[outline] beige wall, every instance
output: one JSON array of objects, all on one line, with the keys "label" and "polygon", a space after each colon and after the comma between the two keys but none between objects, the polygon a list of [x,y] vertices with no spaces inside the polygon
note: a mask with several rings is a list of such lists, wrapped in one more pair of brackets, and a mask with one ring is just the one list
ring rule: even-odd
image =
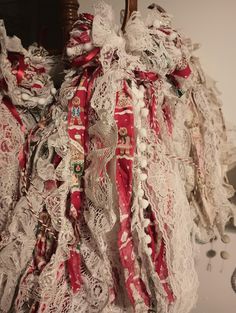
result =
[{"label": "beige wall", "polygon": [[[222,98],[224,105],[224,112],[227,120],[236,123],[235,119],[236,115],[236,102],[235,98],[236,90],[236,0],[161,0],[157,2],[164,7],[168,12],[173,14],[175,25],[188,35],[196,42],[201,43],[201,48],[198,54],[206,71],[218,82],[217,86],[222,92]],[[201,248],[201,255],[198,261],[198,268],[201,286],[199,292],[199,300],[196,308],[192,313],[236,313],[236,294],[234,294],[230,286],[230,276],[236,266],[236,235],[232,235],[232,241],[228,250],[231,251],[231,259],[225,262],[223,273],[220,273],[221,261],[219,254],[224,247],[220,241],[215,247],[218,254],[213,263],[213,271],[210,273],[206,271],[207,261],[205,254],[206,250],[211,247],[208,245]],[[125,1],[117,0],[107,0],[107,3],[111,3],[116,11],[117,22],[119,20],[119,12],[124,6]],[[92,4],[95,1],[87,0],[80,0],[81,11],[87,11],[92,12]],[[152,3],[152,0],[139,0],[139,9],[144,14],[148,4]]]}]

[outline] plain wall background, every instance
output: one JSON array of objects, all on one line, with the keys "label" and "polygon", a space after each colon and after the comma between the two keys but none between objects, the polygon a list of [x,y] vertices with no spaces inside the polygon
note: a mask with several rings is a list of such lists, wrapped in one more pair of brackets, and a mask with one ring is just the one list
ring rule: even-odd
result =
[{"label": "plain wall background", "polygon": [[[236,0],[161,0],[157,2],[162,6],[170,13],[174,14],[174,25],[187,35],[191,37],[193,41],[201,44],[201,49],[198,51],[203,67],[208,74],[217,81],[217,87],[222,93],[221,99],[223,100],[224,106],[223,110],[225,114],[226,119],[235,123],[236,109],[235,97],[236,85]],[[197,263],[200,281],[199,299],[196,308],[192,313],[236,313],[236,295],[231,288],[230,281],[231,274],[236,266],[236,235],[231,234],[231,242],[227,249],[231,255],[230,259],[224,263],[224,273],[220,273],[222,262],[219,255],[221,250],[225,249],[224,245],[219,241],[213,246],[217,251],[217,255],[213,261],[213,269],[211,273],[206,271],[207,263],[206,251],[210,249],[210,245],[206,245],[201,248],[201,254]],[[112,4],[116,14],[117,22],[119,22],[120,10],[125,6],[125,0],[107,0],[106,2]],[[92,5],[96,1],[86,0],[79,1],[81,6],[80,11],[88,11],[93,13]],[[139,9],[144,16],[147,7],[153,1],[139,0]]]}]

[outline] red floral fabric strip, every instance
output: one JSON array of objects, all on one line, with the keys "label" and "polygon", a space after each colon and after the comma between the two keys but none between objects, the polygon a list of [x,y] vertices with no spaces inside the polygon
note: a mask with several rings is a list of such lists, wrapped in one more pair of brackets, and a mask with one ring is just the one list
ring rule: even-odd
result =
[{"label": "red floral fabric strip", "polygon": [[125,275],[125,282],[129,298],[134,307],[137,297],[134,290],[136,290],[146,305],[150,306],[150,298],[145,285],[140,276],[139,266],[135,257],[134,244],[131,229],[131,216],[132,194],[132,179],[133,161],[135,146],[134,121],[132,102],[131,98],[124,90],[118,93],[115,111],[115,118],[118,129],[118,143],[116,151],[117,162],[116,165],[116,179],[120,216],[120,227],[118,235],[118,245],[120,254],[121,262],[123,266]]},{"label": "red floral fabric strip", "polygon": [[[70,143],[71,162],[70,165],[71,176],[70,187],[70,205],[69,216],[74,226],[75,235],[78,237],[77,224],[82,212],[81,213],[83,197],[83,179],[85,163],[85,159],[86,141],[85,141],[87,125],[87,98],[89,79],[88,70],[86,69],[82,75],[78,86],[73,98],[69,101],[68,112],[68,132]],[[81,259],[79,249],[79,238],[76,238],[76,245],[71,248],[70,257],[67,263],[68,272],[71,286],[74,293],[78,292],[82,282],[80,268]]]}]

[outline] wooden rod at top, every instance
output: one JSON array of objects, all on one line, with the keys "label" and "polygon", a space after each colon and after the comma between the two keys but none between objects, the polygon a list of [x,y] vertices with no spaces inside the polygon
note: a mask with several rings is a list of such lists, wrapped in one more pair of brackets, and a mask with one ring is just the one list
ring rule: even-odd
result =
[{"label": "wooden rod at top", "polygon": [[138,1],[136,0],[126,0],[125,3],[125,12],[124,19],[122,27],[123,32],[124,31],[126,24],[129,19],[131,15],[134,11],[137,11],[138,7]]},{"label": "wooden rod at top", "polygon": [[62,25],[63,37],[64,45],[65,45],[69,37],[69,34],[72,29],[73,25],[78,19],[78,14],[79,4],[77,0],[61,0],[61,11]]}]

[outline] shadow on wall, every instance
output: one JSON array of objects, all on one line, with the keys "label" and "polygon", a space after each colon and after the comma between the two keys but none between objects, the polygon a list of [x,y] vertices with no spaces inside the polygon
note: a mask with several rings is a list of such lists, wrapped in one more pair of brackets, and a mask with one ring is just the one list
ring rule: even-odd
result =
[{"label": "shadow on wall", "polygon": [[[233,168],[233,169],[229,171],[227,175],[230,183],[234,186],[234,187],[236,191],[236,167]],[[232,201],[235,205],[236,203],[236,192],[235,195],[232,199]]]}]

